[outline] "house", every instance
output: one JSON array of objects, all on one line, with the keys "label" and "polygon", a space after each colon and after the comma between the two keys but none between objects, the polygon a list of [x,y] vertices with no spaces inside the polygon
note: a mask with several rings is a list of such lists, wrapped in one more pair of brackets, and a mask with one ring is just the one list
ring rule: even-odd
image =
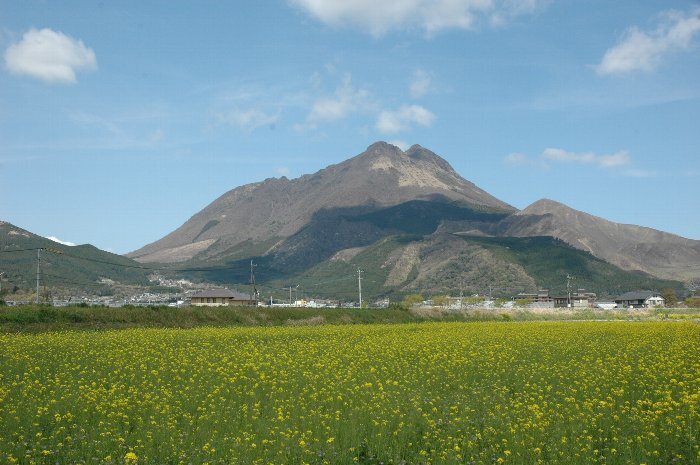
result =
[{"label": "house", "polygon": [[590,307],[591,301],[595,299],[588,295],[584,295],[575,293],[570,296],[568,295],[552,296],[555,308],[586,308]]},{"label": "house", "polygon": [[540,307],[544,307],[565,308],[570,307],[583,308],[590,307],[597,297],[595,293],[587,292],[583,289],[579,289],[570,295],[550,295],[548,289],[540,289],[537,294],[520,294],[515,298],[520,298],[524,297],[528,298],[534,302],[532,305]]},{"label": "house", "polygon": [[617,305],[617,308],[646,308],[660,306],[665,306],[665,299],[658,292],[650,291],[632,291],[621,295],[614,300]]},{"label": "house", "polygon": [[553,307],[553,299],[549,293],[549,289],[541,289],[536,293],[520,293],[513,298],[519,300],[526,300],[531,302],[530,306],[539,307]]},{"label": "house", "polygon": [[215,289],[208,289],[191,296],[191,304],[194,306],[221,306],[244,305],[255,305],[257,304],[256,300],[251,298],[250,294],[244,294],[224,288],[219,288]]}]

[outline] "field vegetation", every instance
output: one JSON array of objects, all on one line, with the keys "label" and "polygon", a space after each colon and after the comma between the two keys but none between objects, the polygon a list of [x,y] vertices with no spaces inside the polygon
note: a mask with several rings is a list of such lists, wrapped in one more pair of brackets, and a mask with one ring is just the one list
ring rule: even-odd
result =
[{"label": "field vegetation", "polygon": [[480,322],[472,323],[445,323],[156,329],[138,328],[121,330],[0,333],[0,462],[12,464],[349,464],[551,464],[605,463],[610,464],[692,464],[700,460],[700,326],[690,322]]},{"label": "field vegetation", "polygon": [[[475,308],[466,306],[461,310],[438,307],[421,307],[423,296],[419,294],[410,294],[402,302],[392,304],[387,308],[308,308],[286,307],[207,307],[129,306],[112,308],[103,306],[76,305],[64,307],[55,307],[44,305],[0,306],[0,332],[38,332],[74,329],[93,330],[119,329],[141,327],[166,328],[188,328],[204,326],[295,326],[329,324],[347,324],[445,322],[574,320],[606,320],[639,321],[685,320],[700,321],[700,308],[656,309],[622,309],[606,310],[583,308],[564,309],[560,308],[550,309],[502,308],[505,299],[496,300],[497,308]],[[475,298],[465,298],[466,304],[478,304],[479,300]]]}]

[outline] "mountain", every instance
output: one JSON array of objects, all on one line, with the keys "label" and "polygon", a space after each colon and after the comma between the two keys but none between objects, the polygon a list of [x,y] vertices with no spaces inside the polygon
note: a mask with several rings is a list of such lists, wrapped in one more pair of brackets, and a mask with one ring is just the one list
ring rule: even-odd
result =
[{"label": "mountain", "polygon": [[364,269],[362,286],[364,295],[379,296],[420,292],[426,295],[448,294],[457,295],[461,290],[467,295],[474,293],[510,297],[522,292],[534,292],[545,287],[555,294],[563,295],[566,291],[567,274],[575,275],[574,286],[598,293],[602,296],[615,296],[629,289],[662,289],[667,287],[682,290],[682,285],[677,281],[657,279],[645,273],[626,271],[551,237],[497,237],[475,236],[437,232],[426,237],[405,235],[388,236],[368,246],[342,250],[329,259],[298,273],[287,275],[282,280],[261,273],[260,278],[272,278],[270,284],[284,286],[291,282],[299,285],[301,290],[311,296],[354,299],[357,294],[357,267]]},{"label": "mountain", "polygon": [[246,284],[249,280],[251,259],[256,263],[257,282],[264,292],[274,293],[293,282],[312,296],[353,298],[357,284],[357,267],[364,269],[366,295],[377,296],[410,292],[453,293],[461,287],[466,291],[482,293],[490,291],[507,296],[544,287],[560,292],[565,286],[567,273],[576,276],[576,286],[611,296],[631,289],[672,287],[682,291],[680,280],[689,281],[698,277],[697,242],[646,228],[616,224],[544,199],[520,212],[458,175],[444,159],[417,144],[405,152],[392,145],[378,141],[358,156],[297,179],[272,179],[232,189],[167,236],[127,255],[141,262],[162,262],[188,268],[187,277],[224,283]]},{"label": "mountain", "polygon": [[141,262],[183,262],[194,258],[209,259],[235,254],[242,244],[252,253],[264,254],[284,239],[294,235],[316,218],[323,217],[327,218],[344,209],[352,209],[356,212],[369,212],[415,200],[444,200],[480,210],[511,213],[515,211],[513,207],[497,199],[456,173],[446,161],[427,149],[414,145],[405,152],[390,144],[379,142],[372,145],[363,153],[343,162],[296,179],[274,178],[236,188],[224,194],[167,236],[127,255]]},{"label": "mountain", "polygon": [[551,236],[557,238],[578,249],[587,251],[596,257],[626,270],[639,270],[660,278],[689,281],[700,278],[700,241],[688,239],[668,233],[640,226],[615,223],[574,209],[552,200],[542,199],[503,220],[499,226],[499,234],[504,236],[519,237]]},{"label": "mountain", "polygon": [[0,272],[4,272],[3,281],[3,289],[16,287],[25,292],[33,290],[36,284],[37,256],[37,249],[42,247],[41,258],[41,285],[51,289],[55,292],[62,290],[83,290],[89,294],[111,293],[120,286],[149,286],[149,271],[142,268],[140,264],[125,257],[100,250],[91,245],[67,246],[37,235],[4,221],[0,221]]}]

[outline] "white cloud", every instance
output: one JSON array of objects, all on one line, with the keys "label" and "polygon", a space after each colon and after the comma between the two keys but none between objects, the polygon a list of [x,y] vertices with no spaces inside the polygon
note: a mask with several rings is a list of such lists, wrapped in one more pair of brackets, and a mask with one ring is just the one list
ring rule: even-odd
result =
[{"label": "white cloud", "polygon": [[511,153],[504,157],[504,163],[512,167],[518,167],[527,166],[547,170],[551,168],[551,163],[571,163],[591,165],[606,169],[627,167],[628,169],[622,173],[627,176],[634,176],[630,173],[642,173],[642,170],[636,170],[629,168],[632,163],[632,159],[627,151],[622,150],[612,154],[605,154],[599,155],[593,152],[584,152],[580,153],[567,151],[559,148],[546,148],[539,157],[531,157],[522,153]]},{"label": "white cloud", "polygon": [[430,75],[423,70],[415,70],[412,81],[410,85],[410,93],[411,97],[415,98],[419,98],[423,96],[427,93],[430,88],[431,84],[431,79]]},{"label": "white cloud", "polygon": [[59,32],[46,28],[41,30],[31,29],[24,34],[22,40],[9,46],[4,54],[6,68],[12,73],[30,76],[51,83],[71,84],[77,82],[76,71],[93,71],[98,67],[94,50],[85,46],[83,42]]},{"label": "white cloud", "polygon": [[279,119],[279,113],[268,113],[256,108],[243,110],[239,109],[234,109],[227,114],[219,115],[221,121],[246,131],[251,132],[261,127],[275,124]]},{"label": "white cloud", "polygon": [[514,166],[532,165],[537,163],[526,155],[521,153],[511,153],[504,158],[504,162],[509,165]]},{"label": "white cloud", "polygon": [[341,84],[332,95],[323,96],[315,100],[307,117],[306,126],[310,128],[315,128],[320,122],[334,121],[342,119],[355,112],[363,110],[371,106],[368,100],[369,94],[366,90],[355,88],[352,84],[350,76],[345,76]]},{"label": "white cloud", "polygon": [[413,123],[423,126],[430,126],[435,119],[435,115],[424,107],[417,105],[405,105],[394,111],[385,110],[380,112],[377,118],[376,128],[383,133],[397,133],[409,129]]},{"label": "white cloud", "polygon": [[542,170],[548,170],[550,167],[543,158],[532,158],[525,154],[521,153],[511,153],[504,157],[504,163],[511,167],[528,167],[537,169]]},{"label": "white cloud", "polygon": [[494,24],[501,24],[508,18],[533,12],[551,0],[395,0],[387,1],[365,0],[290,0],[288,1],[324,23],[334,26],[355,26],[367,31],[376,36],[381,35],[391,30],[417,28],[424,30],[429,35],[445,29],[473,29],[479,20],[484,19]]},{"label": "white cloud", "polygon": [[627,151],[620,151],[613,154],[605,155],[598,155],[592,152],[576,153],[557,148],[547,148],[543,153],[543,157],[548,160],[562,162],[570,162],[588,164],[595,164],[604,168],[610,168],[631,164],[631,159]]},{"label": "white cloud", "polygon": [[694,36],[700,29],[700,8],[695,7],[688,12],[670,11],[663,14],[661,23],[654,31],[647,33],[635,27],[628,28],[619,44],[607,50],[601,62],[596,68],[598,74],[622,74],[638,70],[649,71],[655,69],[666,55],[672,52],[689,48]]},{"label": "white cloud", "polygon": [[69,246],[73,246],[77,245],[75,243],[61,240],[53,236],[48,236],[46,238],[52,241],[63,245]]}]

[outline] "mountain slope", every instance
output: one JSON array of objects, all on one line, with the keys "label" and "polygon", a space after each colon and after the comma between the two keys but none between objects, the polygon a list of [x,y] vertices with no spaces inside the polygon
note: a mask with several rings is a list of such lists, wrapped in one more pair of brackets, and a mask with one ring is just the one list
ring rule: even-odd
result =
[{"label": "mountain slope", "polygon": [[[577,277],[576,285],[605,295],[638,288],[684,287],[679,281],[692,281],[700,277],[700,242],[637,226],[621,225],[577,211],[553,201],[542,200],[519,212],[458,175],[445,160],[417,145],[405,151],[379,141],[358,156],[298,179],[271,179],[237,188],[220,197],[164,238],[128,255],[141,262],[170,262],[194,271],[187,277],[224,283],[248,284],[251,258],[257,265],[256,276],[261,288],[265,285],[288,288],[293,281],[316,290],[315,296],[332,295],[346,288],[351,298],[357,265],[365,270],[367,295],[383,295],[417,291],[453,292],[462,285],[469,290],[482,293],[490,286],[512,294],[541,287],[560,288],[568,273]],[[322,292],[315,286],[332,281],[332,288]]]},{"label": "mountain slope", "polygon": [[148,285],[149,270],[140,269],[140,264],[125,257],[100,250],[91,245],[66,246],[37,235],[6,222],[0,221],[0,271],[5,273],[4,280],[7,286],[16,286],[24,290],[32,290],[36,284],[37,248],[48,249],[41,252],[41,286],[45,285],[53,289],[78,289],[93,293],[103,292],[113,284],[135,285],[142,286]]},{"label": "mountain slope", "polygon": [[629,289],[661,289],[667,287],[682,290],[682,284],[668,280],[660,280],[642,272],[626,271],[551,237],[488,237],[466,236],[437,232],[427,237],[403,234],[387,236],[366,246],[340,250],[330,258],[305,269],[287,273],[282,277],[264,274],[270,269],[264,259],[260,262],[263,294],[287,299],[279,290],[295,283],[302,295],[314,298],[336,298],[356,300],[358,291],[357,268],[363,269],[362,294],[370,298],[420,292],[426,296],[442,294],[457,295],[461,288],[466,294],[477,293],[483,295],[492,292],[494,296],[510,297],[521,292],[534,292],[540,288],[549,288],[554,294],[566,292],[566,274],[574,274],[576,288],[584,288],[604,296],[614,296]]},{"label": "mountain slope", "polygon": [[571,208],[563,204],[547,199],[542,199],[502,221],[498,228],[500,235],[517,237],[550,236],[558,238],[579,249],[587,251],[599,258],[626,270],[640,270],[661,278],[687,281],[700,278],[700,241],[688,239],[682,237],[645,227],[615,223]]},{"label": "mountain slope", "polygon": [[441,199],[488,211],[515,212],[514,208],[492,196],[456,173],[446,161],[416,144],[405,152],[390,144],[379,142],[372,145],[363,153],[343,162],[293,180],[274,178],[236,188],[223,195],[167,236],[127,255],[141,262],[181,262],[197,257],[203,259],[225,255],[227,251],[245,241],[250,241],[254,244],[274,242],[292,236],[309,223],[317,212],[352,207],[368,213],[379,208],[391,206],[418,199]]}]

